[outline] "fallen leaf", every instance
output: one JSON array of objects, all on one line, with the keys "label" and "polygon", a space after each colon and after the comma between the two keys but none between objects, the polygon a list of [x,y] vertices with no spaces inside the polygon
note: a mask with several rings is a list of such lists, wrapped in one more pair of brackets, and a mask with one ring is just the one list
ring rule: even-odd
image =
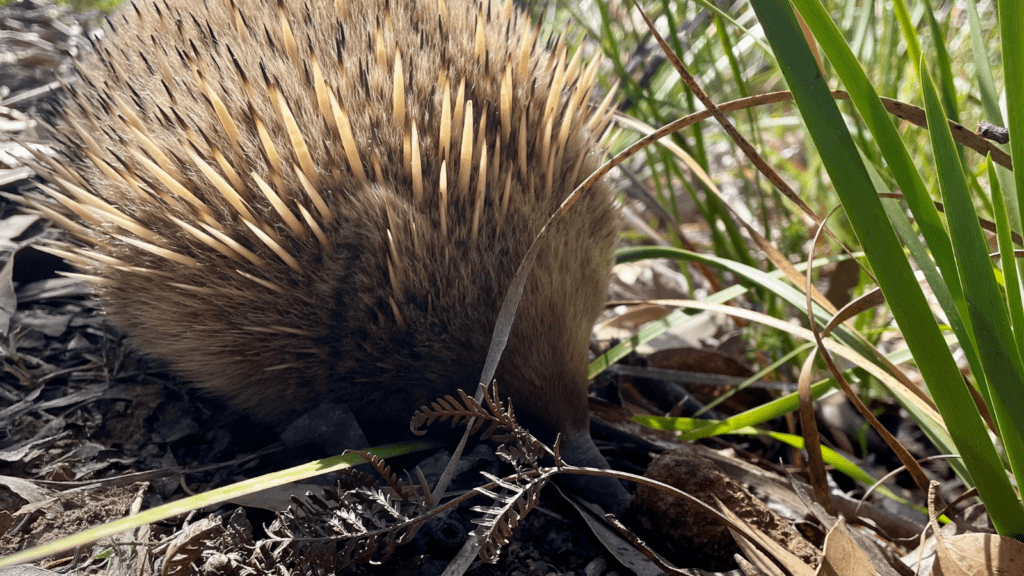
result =
[{"label": "fallen leaf", "polygon": [[878,573],[870,561],[866,553],[859,547],[850,534],[844,519],[840,518],[826,536],[823,561],[817,573],[823,576],[866,576]]}]

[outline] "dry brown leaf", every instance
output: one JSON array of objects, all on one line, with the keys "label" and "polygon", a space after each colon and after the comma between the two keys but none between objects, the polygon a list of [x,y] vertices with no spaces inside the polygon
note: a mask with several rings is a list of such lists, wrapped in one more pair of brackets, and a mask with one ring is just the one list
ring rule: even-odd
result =
[{"label": "dry brown leaf", "polygon": [[993,534],[965,534],[947,538],[937,531],[936,536],[936,558],[932,572],[932,576],[1024,576],[1024,544],[1013,539]]},{"label": "dry brown leaf", "polygon": [[932,481],[929,488],[928,506],[929,510],[929,522],[936,541],[936,558],[931,572],[932,576],[1024,576],[1024,544],[1016,540],[994,534],[978,533],[964,534],[951,537],[944,536],[938,523],[936,504],[938,482]]},{"label": "dry brown leaf", "polygon": [[825,540],[823,561],[817,573],[822,576],[864,576],[878,574],[867,555],[856,543],[850,534],[844,519],[840,518],[829,532]]}]

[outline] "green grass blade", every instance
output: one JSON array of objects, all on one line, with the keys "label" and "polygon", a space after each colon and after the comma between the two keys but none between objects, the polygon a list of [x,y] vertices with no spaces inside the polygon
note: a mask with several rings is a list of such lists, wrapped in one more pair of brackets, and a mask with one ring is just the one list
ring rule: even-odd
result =
[{"label": "green grass blade", "polygon": [[[804,120],[854,230],[877,277],[881,289],[941,413],[995,525],[1000,534],[1024,536],[1024,510],[1013,489],[979,413],[975,407],[960,373],[886,215],[843,119],[801,33],[795,16],[788,3],[777,0],[752,0],[752,4],[763,27]],[[817,0],[795,0],[811,28],[822,27],[821,16],[835,27]],[[940,261],[947,278],[951,277]]]},{"label": "green grass blade", "polygon": [[[967,0],[968,21],[970,29],[974,66],[985,117],[990,123],[1000,126],[1007,126],[999,105],[1000,95],[996,88],[989,62],[989,52],[982,29],[975,0]],[[1020,214],[1014,177],[1010,171],[999,165],[995,165],[995,171],[1007,214],[1010,230],[1021,230]]]},{"label": "green grass blade", "polygon": [[1000,126],[1004,125],[1003,117],[999,107],[999,97],[989,63],[989,55],[977,10],[976,0],[967,0],[968,23],[970,29],[972,53],[975,71],[985,115],[989,122]]},{"label": "green grass blade", "polygon": [[[660,257],[700,262],[726,270],[747,282],[756,285],[793,306],[797,314],[804,318],[806,309],[806,295],[780,279],[781,271],[766,273],[758,269],[715,256],[691,252],[681,249],[661,247],[629,247],[617,250],[617,262],[625,262]],[[916,406],[908,391],[882,381],[899,404],[909,411],[928,436],[941,450],[953,452],[957,449],[944,429]],[[622,342],[591,364],[591,377],[605,369],[610,362],[610,358],[621,358],[634,348],[630,345],[635,341],[647,341],[664,332],[672,322],[680,322],[671,316],[643,328],[636,337]],[[881,362],[881,352],[847,329],[846,325],[839,325],[834,333],[845,345],[865,359],[869,359],[881,370],[887,369]],[[819,327],[824,327],[830,319],[830,315],[815,304],[814,309],[815,321]],[[705,303],[722,302],[726,300],[722,291],[704,300]],[[962,476],[967,476],[961,462],[953,462]],[[827,260],[818,258],[812,265],[819,266]],[[679,318],[685,318],[680,311],[675,311]]]},{"label": "green grass blade", "polygon": [[[985,384],[983,366],[978,356],[972,325],[964,321],[957,308],[948,286],[937,267],[929,256],[927,247],[920,240],[901,205],[895,199],[883,199],[882,203],[890,222],[914,259],[929,285],[933,288],[933,294],[946,315],[952,330],[961,346],[978,383],[987,400],[987,388]],[[878,174],[870,164],[865,165],[877,190],[884,190],[884,184]]]},{"label": "green grass blade", "polygon": [[[685,433],[691,431],[701,430],[707,427],[708,421],[699,419],[678,417],[674,418],[649,416],[637,416],[632,419],[645,426],[655,429],[670,431],[679,431]],[[821,451],[825,463],[832,466],[845,475],[868,486],[873,486],[876,482],[875,478],[838,452],[823,445]],[[729,431],[729,434],[757,436],[767,436],[788,445],[801,450],[805,449],[806,444],[804,439],[798,435],[759,429],[752,426],[746,426]],[[913,505],[896,494],[883,485],[879,485],[878,492],[889,498],[906,505]]]},{"label": "green grass blade", "polygon": [[[915,67],[916,71],[921,57],[921,51],[920,42],[906,5],[905,0],[894,0],[893,5],[893,9],[897,20],[903,33],[904,39],[907,44],[907,50],[909,59]],[[800,13],[803,14],[803,9]]]},{"label": "green grass blade", "polygon": [[[1019,161],[1024,155],[1024,138],[1018,136],[1024,134],[1024,36],[1024,12],[1021,8],[1019,0],[999,0],[1000,37],[1002,49],[1006,106],[1008,113],[1008,126],[1011,134],[1019,135],[1010,140],[1011,156]],[[1016,217],[1017,227],[1024,223],[1024,205],[1011,196],[1004,195],[1004,200],[1009,207],[1017,202],[1018,213]],[[1016,191],[1024,190],[1024,170],[1018,169],[1013,172]]]},{"label": "green grass blade", "polygon": [[[794,392],[731,417],[719,420],[688,418],[675,418],[652,416],[634,416],[633,420],[648,427],[666,430],[675,430],[683,433],[680,438],[683,442],[736,433],[744,428],[757,426],[796,411],[799,405],[798,394]],[[811,385],[812,398],[818,399],[839,386],[831,378]],[[677,421],[690,421],[685,425]]]},{"label": "green grass blade", "polygon": [[988,245],[979,225],[966,179],[932,79],[922,65],[921,82],[938,178],[962,283],[969,302],[969,318],[975,329],[980,357],[983,363],[995,418],[1012,469],[1017,477],[1024,477],[1024,402],[1020,401],[1024,392],[1024,371],[1018,348],[1015,343],[1006,308],[998,287],[988,250]]},{"label": "green grass blade", "polygon": [[[90,543],[148,524],[183,515],[192,511],[219,504],[267,489],[355,466],[365,462],[359,455],[348,454],[323,459],[218,488],[146,510],[130,516],[84,530],[75,534],[0,558],[0,569],[29,562],[85,546]],[[433,439],[394,444],[366,449],[366,451],[385,459],[441,446],[445,443]]]},{"label": "green grass blade", "polygon": [[[889,115],[863,69],[850,50],[842,35],[818,0],[792,0],[839,76],[859,114],[869,129],[908,205],[937,265],[947,280],[947,288],[960,315],[965,318],[967,307],[960,284],[947,279],[956,278],[956,266],[949,237],[937,210],[920,174]],[[945,290],[932,283],[933,291]]]},{"label": "green grass blade", "polygon": [[[802,318],[806,316],[806,294],[782,280],[780,272],[767,273],[748,265],[712,255],[693,252],[678,248],[655,246],[623,247],[616,251],[616,261],[620,263],[637,261],[650,258],[670,258],[692,262],[701,262],[730,272],[746,282],[761,288],[792,306],[797,314]],[[848,330],[844,325],[839,325],[834,334],[845,344],[866,358],[877,358],[879,354],[877,350]],[[831,319],[831,314],[814,303],[814,322],[822,329]],[[711,298],[706,298],[705,302],[712,303]],[[727,301],[719,298],[715,302]],[[712,295],[717,298],[721,292]]]},{"label": "green grass blade", "polygon": [[795,358],[813,349],[815,345],[809,342],[794,348],[772,362],[762,367],[749,377],[740,383],[713,399],[705,403],[703,407],[693,415],[698,417],[725,402],[735,394],[745,389],[754,383],[761,380]]},{"label": "green grass blade", "polygon": [[[960,117],[956,101],[956,90],[954,84],[949,54],[946,48],[945,35],[930,6],[926,2],[923,6],[932,35],[933,50],[929,58],[934,60],[934,68],[938,72],[940,96],[944,111],[947,118],[960,124]],[[961,164],[965,164],[965,159],[963,147],[958,145],[956,149],[960,157]],[[922,61],[919,71],[928,69]]]},{"label": "green grass blade", "polygon": [[[956,102],[956,93],[950,59],[945,43],[945,35],[930,6],[926,3],[924,7],[932,35],[934,52],[930,55],[934,59],[935,67],[939,73],[941,91],[940,95],[945,114],[948,118],[960,123],[959,113]],[[925,69],[922,63],[921,70]]]},{"label": "green grass blade", "polygon": [[[939,450],[946,453],[956,453],[956,446],[942,424],[942,416],[922,401],[910,391],[903,389],[902,384],[884,368],[873,363],[866,357],[852,349],[831,339],[825,339],[824,344],[833,355],[844,359],[876,379],[886,387],[921,427]],[[815,342],[814,337],[810,330],[765,314],[739,308],[709,304],[704,302],[688,301],[678,303],[688,308],[712,310],[752,322],[756,322],[780,332],[785,332],[798,339],[807,342]],[[962,477],[969,479],[970,475],[960,459],[956,459],[950,463]],[[886,360],[905,359],[912,357],[904,351],[900,350],[886,356]],[[759,411],[762,407],[755,407],[747,412]],[[744,418],[742,414],[734,418]]]},{"label": "green grass blade", "polygon": [[[692,316],[679,310],[675,310],[664,317],[646,324],[632,337],[617,344],[591,362],[588,367],[588,379],[592,379],[626,356],[641,345],[663,334],[672,328],[684,325],[688,321],[695,320]],[[737,286],[719,292],[707,298],[708,301],[721,298],[723,302],[736,297],[746,291],[745,288]]]},{"label": "green grass blade", "polygon": [[1010,228],[1008,210],[1005,204],[1000,184],[995,171],[994,164],[989,157],[988,171],[992,194],[997,231],[997,236],[1002,265],[1004,281],[1004,289],[1007,295],[1008,304],[1010,313],[1011,325],[1017,341],[1021,341],[1024,334],[1024,287],[1020,284],[1021,276],[1019,267],[1022,261],[1015,257]]}]

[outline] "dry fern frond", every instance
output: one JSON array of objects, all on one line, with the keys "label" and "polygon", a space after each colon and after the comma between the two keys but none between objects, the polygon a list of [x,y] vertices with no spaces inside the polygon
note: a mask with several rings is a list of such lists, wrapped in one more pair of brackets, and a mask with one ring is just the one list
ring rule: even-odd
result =
[{"label": "dry fern frond", "polygon": [[426,433],[425,426],[429,426],[436,422],[443,422],[450,419],[453,428],[460,425],[464,425],[472,421],[473,425],[470,432],[476,434],[486,423],[490,424],[489,428],[483,432],[482,438],[489,438],[503,423],[475,399],[460,389],[458,392],[460,399],[448,395],[433,402],[428,406],[421,406],[414,414],[410,423],[410,430],[417,435],[422,435]]},{"label": "dry fern frond", "polygon": [[[478,431],[486,421],[490,423],[483,436],[499,443],[495,454],[503,461],[513,466],[515,475],[505,480],[482,471],[482,475],[492,482],[488,487],[478,487],[474,491],[494,500],[495,504],[489,507],[474,507],[473,510],[484,513],[486,517],[473,521],[480,526],[471,534],[480,539],[480,559],[486,562],[496,562],[501,548],[509,543],[514,528],[537,504],[541,490],[552,476],[560,470],[562,464],[557,452],[552,451],[516,422],[511,401],[506,405],[501,402],[497,381],[493,381],[491,387],[483,389],[483,403],[479,402],[460,390],[461,404],[450,396],[428,407],[422,407],[414,416],[412,425],[414,429],[421,425],[451,419],[454,425],[473,422],[471,432]],[[554,455],[557,467],[542,470],[539,463],[547,455]],[[502,494],[492,490],[490,486],[504,489]]]},{"label": "dry fern frond", "polygon": [[[523,427],[517,427],[503,434],[493,436],[492,440],[500,443],[495,452],[499,459],[513,466],[518,474],[522,475],[528,470],[537,470],[542,459],[547,455],[553,455],[552,451]],[[557,459],[555,463],[561,463]]]},{"label": "dry fern frond", "polygon": [[475,506],[473,510],[485,514],[484,518],[472,520],[479,526],[470,534],[480,539],[480,549],[479,556],[482,561],[490,563],[496,562],[501,548],[510,542],[512,531],[519,523],[538,503],[541,490],[556,471],[552,470],[534,478],[525,484],[513,484],[490,474],[481,472],[490,480],[510,493],[503,495],[480,487],[474,490],[494,500],[497,504],[491,507]]},{"label": "dry fern frond", "polygon": [[411,431],[420,436],[427,432],[422,428],[437,422],[443,422],[450,419],[453,427],[473,422],[470,433],[475,434],[487,423],[491,425],[480,435],[484,439],[488,439],[501,428],[511,431],[519,428],[514,416],[514,409],[509,399],[507,410],[500,397],[497,381],[493,380],[490,387],[483,387],[483,403],[478,401],[462,390],[458,390],[459,398],[448,395],[431,403],[430,406],[422,406],[414,413],[410,425]]},{"label": "dry fern frond", "polygon": [[190,573],[194,564],[199,560],[203,552],[209,548],[210,542],[221,537],[225,531],[220,517],[211,516],[194,523],[187,523],[173,541],[169,542],[163,557],[164,562],[161,571],[161,576],[173,576]]},{"label": "dry fern frond", "polygon": [[[516,422],[511,403],[502,403],[496,381],[483,393],[483,403],[460,391],[458,399],[448,396],[419,409],[413,417],[412,429],[450,419],[454,425],[470,425],[473,432],[479,431],[488,423],[484,436],[500,443],[496,450],[497,457],[513,466],[515,473],[503,479],[482,471],[488,483],[439,507],[431,508],[426,505],[424,487],[402,481],[382,459],[367,452],[355,451],[376,469],[386,484],[363,473],[351,473],[349,480],[362,480],[361,485],[349,490],[337,489],[320,496],[308,492],[304,498],[293,498],[293,504],[267,531],[273,537],[285,543],[273,552],[281,559],[301,565],[330,566],[335,572],[355,562],[385,561],[396,547],[411,539],[413,528],[437,513],[457,505],[476,493],[493,500],[492,506],[476,506],[473,510],[485,514],[472,534],[480,540],[480,558],[488,563],[496,561],[501,548],[509,543],[513,530],[537,504],[540,492],[552,476],[562,471],[564,464],[560,459],[559,440],[551,450]],[[541,461],[548,455],[555,457],[555,467],[541,467]]]},{"label": "dry fern frond", "polygon": [[387,484],[400,498],[411,501],[416,500],[421,506],[424,500],[419,486],[414,484],[406,484],[399,478],[397,474],[393,473],[390,466],[381,458],[369,452],[357,450],[349,450],[345,452],[359,455],[361,457],[374,468]]},{"label": "dry fern frond", "polygon": [[194,522],[191,515],[180,530],[154,547],[151,552],[157,561],[153,572],[165,576],[179,576],[197,574],[270,574],[278,565],[276,555],[265,542],[254,542],[252,526],[242,508],[238,508],[228,515],[212,515]]},{"label": "dry fern frond", "polygon": [[[301,566],[329,566],[334,572],[356,562],[385,561],[397,546],[406,542],[411,536],[410,529],[427,518],[422,496],[417,488],[404,485],[383,461],[371,462],[388,482],[388,486],[381,486],[376,482],[349,490],[337,489],[325,492],[322,497],[308,492],[303,498],[293,497],[291,506],[268,529],[268,534],[282,542],[283,546],[275,551],[281,558]],[[365,458],[372,461],[368,453]]]}]

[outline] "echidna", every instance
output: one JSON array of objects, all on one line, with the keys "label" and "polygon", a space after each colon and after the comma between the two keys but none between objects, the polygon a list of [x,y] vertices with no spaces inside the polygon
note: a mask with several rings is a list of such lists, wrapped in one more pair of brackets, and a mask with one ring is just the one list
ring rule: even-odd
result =
[{"label": "echidna", "polygon": [[[96,55],[79,64],[80,76],[55,127],[64,157],[43,161],[49,198],[28,201],[86,245],[57,250],[94,282],[109,316],[143,350],[168,362],[174,370],[254,415],[280,422],[325,400],[347,404],[371,441],[392,440],[416,408],[457,389],[475,390],[499,308],[518,266],[544,223],[571,191],[598,165],[597,137],[608,125],[610,95],[596,106],[592,101],[597,66],[568,49],[563,37],[545,48],[527,17],[508,0],[159,0],[133,3],[111,22],[109,38],[96,44]],[[589,436],[586,363],[589,332],[605,296],[617,219],[609,191],[600,184],[585,194],[550,231],[532,271],[496,378],[532,431],[548,442],[560,431],[567,461],[606,466]],[[590,496],[621,503],[626,497],[622,486],[612,481]]]}]

